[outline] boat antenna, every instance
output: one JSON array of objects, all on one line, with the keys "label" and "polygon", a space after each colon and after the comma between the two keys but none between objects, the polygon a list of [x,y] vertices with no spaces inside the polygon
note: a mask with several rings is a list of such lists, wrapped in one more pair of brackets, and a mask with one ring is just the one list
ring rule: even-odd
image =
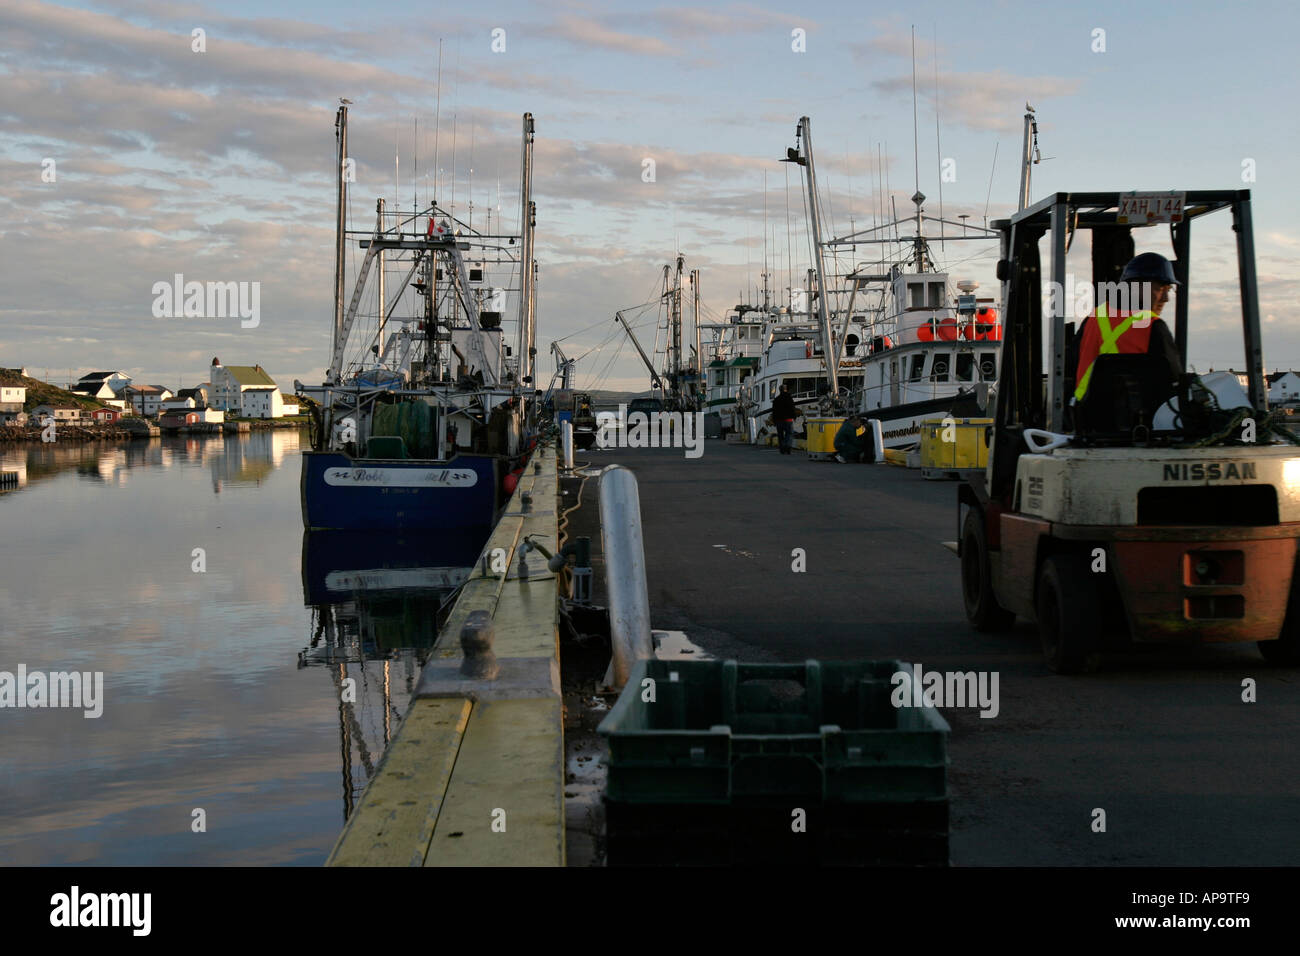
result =
[{"label": "boat antenna", "polygon": [[915,28],[913,24],[911,31],[912,65],[913,104],[914,114],[914,179],[915,191],[919,193],[919,155],[917,109],[916,63],[915,50]]},{"label": "boat antenna", "polygon": [[435,110],[435,135],[434,182],[435,202],[436,202],[439,153],[440,111],[441,87],[442,53],[443,41],[440,36],[439,40]]},{"label": "boat antenna", "polygon": [[939,167],[939,194],[940,246],[945,249],[944,240],[943,182],[943,161],[940,140],[940,110],[937,47],[937,24],[934,28],[934,43],[933,50],[935,85],[936,154]]},{"label": "boat antenna", "polygon": [[764,226],[763,249],[763,304],[765,309],[769,306],[768,287],[768,208],[767,179],[766,170],[763,170],[763,220]]},{"label": "boat antenna", "polygon": [[1000,141],[995,141],[995,151],[992,164],[989,183],[988,191],[986,195],[986,203],[983,216],[985,228],[987,229],[988,219],[988,210],[996,165],[997,155]]},{"label": "boat antenna", "polygon": [[789,199],[788,165],[784,167],[785,176],[785,205],[787,232],[787,306],[791,305],[789,294],[793,287],[792,268],[793,264]]}]

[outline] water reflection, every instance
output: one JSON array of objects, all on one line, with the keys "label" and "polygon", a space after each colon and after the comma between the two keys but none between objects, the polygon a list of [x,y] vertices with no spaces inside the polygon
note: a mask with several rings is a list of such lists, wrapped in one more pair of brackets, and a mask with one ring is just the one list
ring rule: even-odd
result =
[{"label": "water reflection", "polygon": [[491,529],[486,528],[460,532],[409,536],[355,532],[303,532],[302,575],[304,602],[312,611],[309,644],[298,653],[298,667],[326,669],[338,711],[344,821],[348,818],[404,715],[421,668],[436,641],[440,626],[478,557]]},{"label": "water reflection", "polygon": [[9,445],[0,448],[0,471],[18,472],[18,489],[69,471],[75,472],[78,478],[115,486],[124,486],[135,469],[189,467],[197,464],[208,469],[213,493],[220,493],[225,485],[260,485],[290,457],[296,458],[307,437],[301,429],[265,429],[239,435],[229,434],[174,436],[116,441],[34,442]]}]

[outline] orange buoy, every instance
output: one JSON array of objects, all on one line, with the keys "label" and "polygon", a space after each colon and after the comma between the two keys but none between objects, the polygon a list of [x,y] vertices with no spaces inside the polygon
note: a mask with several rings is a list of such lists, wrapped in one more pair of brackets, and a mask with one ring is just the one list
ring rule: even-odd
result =
[{"label": "orange buoy", "polygon": [[513,472],[506,474],[503,480],[503,489],[507,495],[513,494],[517,486],[519,475]]},{"label": "orange buoy", "polygon": [[955,341],[958,337],[958,330],[956,320],[950,317],[944,319],[939,323],[938,338],[942,341],[948,342]]}]

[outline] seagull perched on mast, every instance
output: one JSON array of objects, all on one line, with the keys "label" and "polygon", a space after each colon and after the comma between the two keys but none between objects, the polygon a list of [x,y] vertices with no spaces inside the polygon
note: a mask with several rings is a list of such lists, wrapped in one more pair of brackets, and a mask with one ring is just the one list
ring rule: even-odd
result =
[{"label": "seagull perched on mast", "polygon": [[1026,101],[1026,111],[1030,113],[1034,113],[1035,109]]}]

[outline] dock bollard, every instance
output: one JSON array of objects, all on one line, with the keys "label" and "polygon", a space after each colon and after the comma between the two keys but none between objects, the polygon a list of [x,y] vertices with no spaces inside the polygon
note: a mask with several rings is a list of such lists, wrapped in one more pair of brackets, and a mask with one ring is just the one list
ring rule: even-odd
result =
[{"label": "dock bollard", "polygon": [[878,464],[887,463],[884,455],[883,434],[883,427],[880,419],[869,419],[871,429],[874,455],[873,461]]},{"label": "dock bollard", "polygon": [[599,497],[602,543],[605,558],[612,652],[612,688],[623,689],[635,661],[654,658],[638,487],[634,474],[623,466],[611,465],[602,470],[599,483]]},{"label": "dock bollard", "polygon": [[465,679],[491,680],[497,677],[499,666],[493,650],[494,628],[492,618],[486,610],[476,610],[469,613],[461,629],[460,640],[463,657],[460,674]]},{"label": "dock bollard", "polygon": [[574,447],[573,430],[572,422],[567,420],[561,423],[561,429],[564,464],[566,470],[572,471],[574,467],[574,458],[573,451]]}]

